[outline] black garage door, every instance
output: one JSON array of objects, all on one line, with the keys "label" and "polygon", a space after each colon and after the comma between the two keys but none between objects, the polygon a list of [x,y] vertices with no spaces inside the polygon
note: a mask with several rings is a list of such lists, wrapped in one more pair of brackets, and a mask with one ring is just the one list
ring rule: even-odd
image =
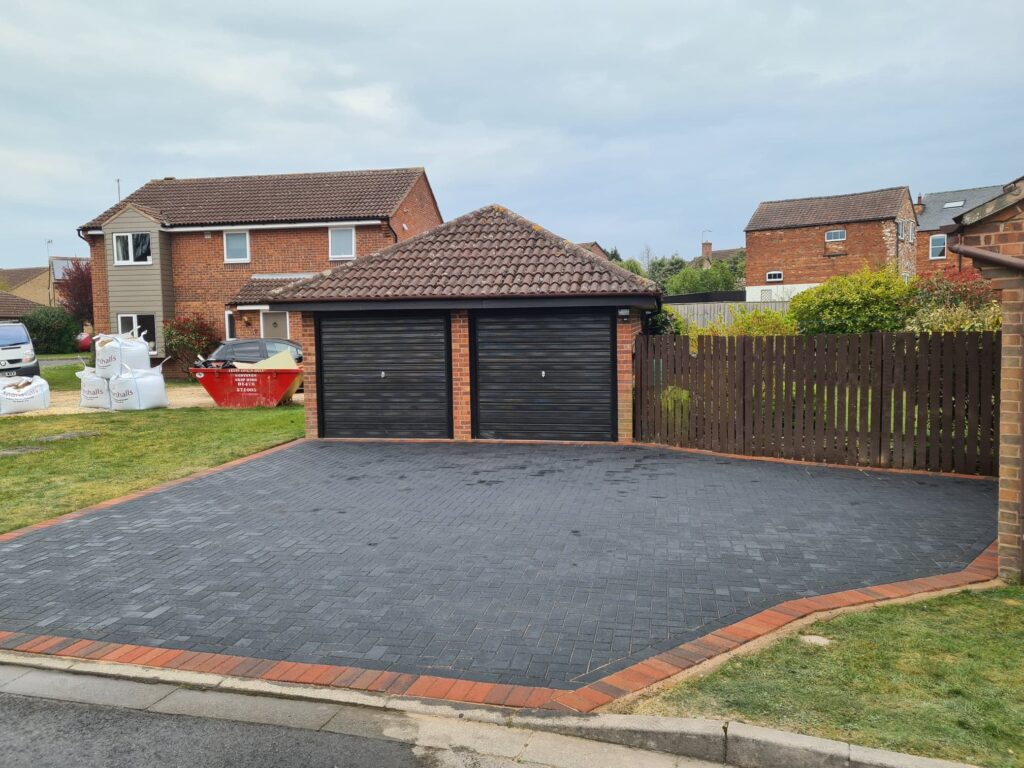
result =
[{"label": "black garage door", "polygon": [[323,316],[318,322],[321,432],[324,437],[370,437],[447,438],[451,436],[449,328],[447,314],[385,314]]},{"label": "black garage door", "polygon": [[614,317],[611,311],[584,311],[529,311],[478,313],[473,318],[473,377],[474,435],[484,439],[615,440]]}]

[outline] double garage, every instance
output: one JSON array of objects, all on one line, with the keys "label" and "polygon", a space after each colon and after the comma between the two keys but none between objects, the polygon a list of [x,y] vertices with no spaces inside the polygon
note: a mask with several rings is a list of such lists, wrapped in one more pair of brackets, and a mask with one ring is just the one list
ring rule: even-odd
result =
[{"label": "double garage", "polygon": [[[315,344],[315,354],[305,356],[307,388],[307,434],[330,438],[562,440],[613,441],[628,433],[631,420],[631,348],[642,310],[657,307],[656,286],[498,206],[490,206],[338,269],[285,288],[273,300],[280,308],[303,313],[303,345]],[[316,381],[311,399],[309,381]]]},{"label": "double garage", "polygon": [[[599,309],[469,311],[469,367],[473,439],[615,440],[617,428],[615,310]],[[358,438],[362,437],[453,438],[452,313],[442,312],[377,312],[361,314],[329,314],[318,317],[320,432],[323,437]]]}]

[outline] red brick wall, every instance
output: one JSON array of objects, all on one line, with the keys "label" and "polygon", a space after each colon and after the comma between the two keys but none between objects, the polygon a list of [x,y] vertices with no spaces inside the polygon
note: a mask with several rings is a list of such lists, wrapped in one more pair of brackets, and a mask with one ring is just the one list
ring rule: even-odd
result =
[{"label": "red brick wall", "polygon": [[437,204],[428,181],[424,173],[416,182],[391,219],[391,225],[399,241],[406,239],[443,223]]},{"label": "red brick wall", "polygon": [[[941,234],[937,231],[920,231],[918,235],[916,246],[916,275],[923,277],[928,277],[936,274],[963,271],[976,271],[970,259],[961,259],[956,255],[946,250],[946,258],[941,260],[930,260],[930,235]],[[952,243],[956,239],[950,238],[947,242]]]},{"label": "red brick wall", "polygon": [[94,331],[98,333],[111,333],[109,309],[109,300],[104,240],[102,235],[90,235],[88,238],[92,277],[93,311],[93,321]]},{"label": "red brick wall", "polygon": [[292,329],[301,328],[301,337],[297,339],[301,344],[303,349],[303,381],[305,412],[305,434],[307,438],[318,438],[318,398],[316,372],[316,347],[314,315],[310,313],[301,313],[300,317],[292,316]]},{"label": "red brick wall", "polygon": [[472,440],[472,415],[470,381],[470,349],[468,312],[464,310],[452,310],[451,315],[451,349],[452,383],[453,437],[457,440]]},{"label": "red brick wall", "polygon": [[[1001,292],[1002,319],[998,516],[997,533],[1000,578],[1010,583],[1020,583],[1024,570],[1024,543],[1022,539],[1021,498],[1024,473],[1021,421],[1024,410],[1024,280],[1024,273],[976,262],[985,277]],[[1024,259],[1024,200],[974,225],[965,227],[962,244]]]},{"label": "red brick wall", "polygon": [[[260,312],[256,310],[248,310],[244,311],[234,310],[235,320],[235,327],[236,338],[260,338]],[[293,315],[290,319],[292,334],[294,336],[299,333],[300,324],[297,318]]]},{"label": "red brick wall", "polygon": [[616,318],[616,353],[617,359],[618,441],[628,443],[633,441],[633,348],[635,337],[641,332],[641,313],[633,308],[628,319]]},{"label": "red brick wall", "polygon": [[[198,313],[223,329],[225,305],[249,279],[252,274],[318,272],[340,265],[328,259],[328,239],[327,228],[307,229],[250,230],[250,259],[249,263],[229,264],[224,262],[223,234],[214,230],[208,239],[203,232],[171,233],[171,245],[175,304],[177,315]],[[389,228],[385,224],[356,227],[356,258],[370,254],[394,242]]]}]

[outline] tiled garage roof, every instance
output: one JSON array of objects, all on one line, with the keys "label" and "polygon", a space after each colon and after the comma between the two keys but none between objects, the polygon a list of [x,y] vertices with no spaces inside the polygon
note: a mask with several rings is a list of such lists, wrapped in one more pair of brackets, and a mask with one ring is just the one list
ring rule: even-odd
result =
[{"label": "tiled garage roof", "polygon": [[232,299],[227,302],[228,306],[264,304],[271,296],[272,292],[298,280],[313,277],[313,273],[298,273],[292,274],[253,275],[241,288]]},{"label": "tiled garage roof", "polygon": [[84,225],[83,229],[97,228],[129,203],[149,213],[168,226],[194,226],[353,220],[363,218],[382,218],[393,214],[414,184],[425,172],[423,168],[396,169],[226,177],[152,180]]},{"label": "tiled garage roof", "polygon": [[655,284],[624,269],[502,207],[491,205],[450,221],[427,232],[322,275],[295,283],[274,293],[276,302],[460,299],[634,295],[655,296],[660,292]]},{"label": "tiled garage roof", "polygon": [[902,186],[860,193],[787,200],[761,202],[746,227],[746,231],[768,230],[891,219],[897,218],[903,204],[909,197],[909,188]]},{"label": "tiled garage roof", "polygon": [[0,319],[6,320],[15,319],[19,319],[30,312],[43,306],[35,302],[4,291],[0,291]]}]

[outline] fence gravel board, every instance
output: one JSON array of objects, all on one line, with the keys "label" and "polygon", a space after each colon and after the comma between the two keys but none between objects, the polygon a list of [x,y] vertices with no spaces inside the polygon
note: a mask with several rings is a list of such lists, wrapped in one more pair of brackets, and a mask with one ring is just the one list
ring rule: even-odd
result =
[{"label": "fence gravel board", "polygon": [[739,454],[868,466],[993,475],[997,468],[1000,350],[999,333],[962,332],[929,334],[891,333],[821,336],[734,337],[639,336],[635,345],[635,440]]}]

